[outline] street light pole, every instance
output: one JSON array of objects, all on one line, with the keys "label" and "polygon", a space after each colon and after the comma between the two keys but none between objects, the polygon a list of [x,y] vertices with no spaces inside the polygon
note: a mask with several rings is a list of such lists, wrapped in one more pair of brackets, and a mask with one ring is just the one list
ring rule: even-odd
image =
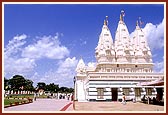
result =
[{"label": "street light pole", "polygon": [[75,85],[76,81],[76,76],[74,76],[73,80],[74,84],[74,88],[73,99],[73,108],[75,111],[75,106],[76,94],[76,86],[75,88],[76,84]]},{"label": "street light pole", "polygon": [[76,83],[75,85],[76,81],[76,77],[75,75],[73,79],[74,83],[74,100],[76,100]]}]

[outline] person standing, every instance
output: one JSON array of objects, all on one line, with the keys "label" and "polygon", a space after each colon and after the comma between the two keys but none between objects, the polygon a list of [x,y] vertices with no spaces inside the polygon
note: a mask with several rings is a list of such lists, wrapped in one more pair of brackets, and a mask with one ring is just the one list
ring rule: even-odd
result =
[{"label": "person standing", "polygon": [[34,93],[34,101],[36,101],[36,100],[37,95],[35,91]]}]

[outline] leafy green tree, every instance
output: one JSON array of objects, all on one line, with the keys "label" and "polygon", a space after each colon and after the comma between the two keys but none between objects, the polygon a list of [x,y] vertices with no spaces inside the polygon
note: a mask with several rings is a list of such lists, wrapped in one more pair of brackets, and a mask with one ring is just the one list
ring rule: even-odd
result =
[{"label": "leafy green tree", "polygon": [[8,90],[9,88],[9,80],[4,77],[4,90]]},{"label": "leafy green tree", "polygon": [[46,84],[43,82],[38,82],[37,85],[38,89],[42,89],[45,90]]},{"label": "leafy green tree", "polygon": [[33,83],[34,82],[28,79],[26,79],[22,76],[20,75],[17,75],[13,76],[13,78],[9,79],[8,84],[12,87],[9,89],[17,91],[19,90],[22,91],[20,90],[34,91]]},{"label": "leafy green tree", "polygon": [[74,89],[73,88],[69,88],[69,93],[73,93],[74,91]]},{"label": "leafy green tree", "polygon": [[45,91],[56,92],[58,92],[59,88],[59,85],[55,85],[54,83],[50,83],[50,84],[45,86]]},{"label": "leafy green tree", "polygon": [[68,88],[66,87],[60,87],[59,92],[64,93],[68,93]]},{"label": "leafy green tree", "polygon": [[24,77],[20,75],[15,75],[15,77],[14,75],[12,79],[9,79],[9,84],[11,85],[11,89],[14,90],[20,90],[26,85],[26,81]]},{"label": "leafy green tree", "polygon": [[33,86],[33,81],[28,79],[26,79],[26,86],[25,84],[24,89],[30,91],[34,91],[35,89]]}]

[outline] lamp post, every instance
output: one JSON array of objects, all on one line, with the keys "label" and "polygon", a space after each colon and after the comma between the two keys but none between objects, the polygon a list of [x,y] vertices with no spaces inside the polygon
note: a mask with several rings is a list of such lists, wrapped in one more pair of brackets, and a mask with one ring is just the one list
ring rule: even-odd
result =
[{"label": "lamp post", "polygon": [[76,81],[76,77],[75,75],[73,79],[74,85],[74,101],[76,98],[76,89],[75,85]]},{"label": "lamp post", "polygon": [[76,76],[74,76],[73,80],[74,84],[74,88],[73,99],[73,108],[75,111],[75,106],[76,94],[76,86],[75,88],[76,84],[75,86],[76,78]]}]

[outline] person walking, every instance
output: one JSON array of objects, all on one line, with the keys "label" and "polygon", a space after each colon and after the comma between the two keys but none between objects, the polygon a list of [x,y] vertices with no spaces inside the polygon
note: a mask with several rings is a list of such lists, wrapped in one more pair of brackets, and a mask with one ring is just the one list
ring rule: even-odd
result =
[{"label": "person walking", "polygon": [[126,98],[124,93],[123,92],[122,103],[124,106],[126,103]]}]

